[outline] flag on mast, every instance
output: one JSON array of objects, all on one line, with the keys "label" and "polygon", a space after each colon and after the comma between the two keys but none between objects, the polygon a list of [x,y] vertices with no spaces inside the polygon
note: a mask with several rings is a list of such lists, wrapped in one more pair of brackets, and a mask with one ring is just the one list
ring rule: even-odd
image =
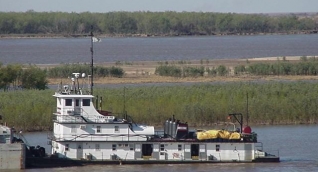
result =
[{"label": "flag on mast", "polygon": [[92,37],[93,42],[101,42],[101,39],[96,37]]}]

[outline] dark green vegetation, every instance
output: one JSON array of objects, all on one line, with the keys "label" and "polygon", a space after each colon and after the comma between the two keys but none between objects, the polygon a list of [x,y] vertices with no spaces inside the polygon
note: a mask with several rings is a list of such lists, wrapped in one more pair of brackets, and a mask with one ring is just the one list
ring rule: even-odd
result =
[{"label": "dark green vegetation", "polygon": [[[113,88],[95,89],[94,93],[103,99],[102,108],[116,113],[120,113],[124,112],[124,107],[128,114],[131,115],[136,122],[162,126],[162,123],[173,115],[177,118],[187,122],[192,126],[207,126],[215,122],[227,121],[227,113],[241,112],[246,116],[247,95],[248,93],[249,107],[249,124],[285,124],[316,123],[318,120],[318,84],[315,82],[262,82],[258,83],[252,82],[228,82],[226,83],[200,84],[189,86],[172,86],[134,87],[126,88],[124,97],[124,88]],[[51,90],[29,90],[24,91],[0,92],[0,113],[8,124],[24,130],[46,130],[52,128],[52,115],[56,110],[56,99],[52,96],[55,92]]]},{"label": "dark green vegetation", "polygon": [[[318,74],[318,58],[314,57],[307,58],[305,55],[300,58],[300,62],[290,62],[286,60],[277,60],[276,62],[268,63],[263,63],[259,62],[257,63],[249,64],[249,62],[245,65],[238,65],[234,67],[234,75],[238,76],[239,75],[246,75],[246,74],[258,76],[278,75],[314,75],[314,76]],[[220,65],[215,68],[208,67],[204,68],[203,65],[199,67],[190,67],[185,64],[185,65],[179,63],[177,64],[171,64],[165,63],[157,67],[155,73],[161,76],[184,77],[193,77],[204,76],[205,71],[209,76],[224,76],[228,75],[231,71],[231,69],[227,69],[225,65]]]},{"label": "dark green vegetation", "polygon": [[34,66],[30,65],[23,69],[22,65],[12,65],[2,66],[0,63],[0,89],[2,89],[6,91],[11,88],[18,89],[18,88],[29,89],[38,89],[42,90],[47,88],[47,84],[48,82],[46,78],[46,72]]},{"label": "dark green vegetation", "polygon": [[[66,78],[71,76],[74,71],[81,73],[91,74],[91,70],[90,65],[84,64],[66,64],[51,68],[45,69],[41,69],[35,66],[31,65],[27,66],[23,66],[18,64],[14,65],[10,65],[4,66],[0,65],[0,89],[7,91],[11,89],[15,90],[20,89],[36,89],[43,90],[48,88],[47,86],[48,82],[47,78]],[[124,74],[123,69],[118,67],[108,67],[110,68],[105,67],[95,66],[94,71],[95,77],[116,77],[121,78]]]},{"label": "dark green vegetation", "polygon": [[[270,75],[274,76],[281,75],[310,75],[314,76],[318,74],[318,60],[314,57],[307,58],[306,56],[302,56],[300,62],[291,62],[284,60],[277,60],[276,62],[266,63],[257,63],[249,64],[249,61],[246,65],[239,65],[234,67],[234,69],[230,69],[223,65],[219,65],[218,67],[205,67],[203,63],[197,67],[188,66],[182,63],[174,64],[165,63],[157,67],[155,71],[155,75],[177,77],[199,77],[206,76],[210,77],[221,76],[227,76],[233,74],[237,76],[240,75],[266,76]],[[48,83],[47,78],[66,78],[71,76],[74,71],[81,73],[91,74],[91,69],[89,64],[63,64],[62,65],[45,69],[41,69],[35,66],[30,65],[28,66],[14,65],[0,66],[0,89],[6,91],[10,88],[36,89],[46,89]],[[124,76],[125,72],[121,67],[113,67],[94,66],[94,76],[99,78],[104,77],[116,77],[120,78]]]},{"label": "dark green vegetation", "polygon": [[[88,64],[64,64],[62,65],[47,69],[47,77],[52,78],[66,78],[72,75],[73,72],[75,71],[79,73],[82,73],[91,74],[91,66]],[[97,77],[116,77],[121,78],[124,74],[124,70],[122,69],[123,68],[111,66],[113,67],[108,67],[94,66],[94,76]]]},{"label": "dark green vegetation", "polygon": [[262,14],[246,14],[224,13],[183,12],[124,12],[92,13],[88,12],[80,13],[46,12],[39,12],[29,11],[24,13],[8,12],[0,12],[0,34],[48,34],[77,35],[90,33],[92,25],[94,29],[94,33],[101,34],[112,34],[116,35],[121,34],[125,35],[134,34],[159,35],[203,35],[226,34],[284,33],[292,33],[301,31],[310,32],[316,32],[318,25],[317,18],[313,15],[297,15],[293,14],[287,15],[273,16]]},{"label": "dark green vegetation", "polygon": [[204,76],[205,71],[210,76],[215,76],[220,75],[218,76],[223,76],[229,73],[229,72],[224,65],[221,65],[216,68],[208,68],[210,67],[204,68],[203,66],[199,67],[180,66],[170,65],[162,65],[158,67],[157,67],[154,73],[160,76],[164,76],[181,77],[197,77]]},{"label": "dark green vegetation", "polygon": [[292,63],[285,60],[281,61],[278,60],[277,62],[271,64],[265,63],[259,63],[251,64],[247,66],[242,65],[240,66],[236,66],[234,72],[237,75],[244,74],[248,73],[254,75],[317,75],[318,73],[318,59],[315,57],[308,58],[305,56],[300,57],[301,62],[296,63]]}]

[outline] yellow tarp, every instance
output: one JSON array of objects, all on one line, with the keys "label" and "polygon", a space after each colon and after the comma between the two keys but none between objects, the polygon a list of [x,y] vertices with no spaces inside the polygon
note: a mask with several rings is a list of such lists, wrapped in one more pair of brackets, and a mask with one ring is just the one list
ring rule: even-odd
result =
[{"label": "yellow tarp", "polygon": [[199,140],[214,139],[218,138],[227,139],[240,139],[240,133],[236,132],[230,133],[229,131],[223,130],[209,130],[207,131],[197,132],[197,139]]},{"label": "yellow tarp", "polygon": [[207,130],[209,131],[197,132],[197,139],[200,140],[213,139],[218,138],[219,134],[218,136],[219,130]]},{"label": "yellow tarp", "polygon": [[229,139],[230,135],[231,135],[230,132],[229,132],[225,130],[220,130],[219,133],[219,138],[225,139]]},{"label": "yellow tarp", "polygon": [[240,139],[241,137],[240,133],[236,132],[235,132],[231,133],[231,134],[229,138],[230,139]]}]

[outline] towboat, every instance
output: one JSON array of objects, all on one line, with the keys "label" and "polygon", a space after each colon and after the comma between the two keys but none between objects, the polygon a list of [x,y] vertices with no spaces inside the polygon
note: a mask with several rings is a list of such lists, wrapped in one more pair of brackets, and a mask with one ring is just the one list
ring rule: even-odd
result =
[{"label": "towboat", "polygon": [[74,77],[69,85],[60,86],[53,96],[56,98],[56,111],[54,114],[53,127],[53,131],[49,138],[52,149],[51,155],[48,162],[41,159],[28,160],[30,165],[42,165],[48,168],[47,162],[53,166],[83,165],[88,164],[140,164],[183,163],[208,163],[233,162],[237,163],[244,162],[279,162],[279,157],[262,151],[262,143],[257,141],[257,134],[251,131],[251,128],[247,126],[243,128],[243,117],[241,113],[228,114],[240,124],[240,128],[234,128],[231,130],[222,129],[216,130],[190,130],[188,124],[176,119],[173,117],[163,122],[163,130],[156,131],[154,126],[136,124],[128,114],[116,115],[111,112],[96,109],[94,105],[94,97],[89,90],[89,86],[86,88],[80,88],[79,79],[81,78],[85,80],[85,74],[74,73]]},{"label": "towboat", "polygon": [[8,126],[4,123],[2,121],[2,117],[0,114],[0,171],[3,170],[10,170],[23,169],[25,168],[26,148],[25,144],[19,139],[15,136],[15,129]]},{"label": "towboat", "polygon": [[28,163],[31,159],[35,158],[39,158],[43,159],[47,158],[47,154],[45,152],[45,148],[38,145],[36,146],[31,146],[27,141],[24,136],[23,137],[22,131],[18,132],[17,133],[14,127],[9,127],[6,123],[2,121],[2,117],[0,114],[0,171],[3,170],[11,170],[24,169],[29,167]]}]

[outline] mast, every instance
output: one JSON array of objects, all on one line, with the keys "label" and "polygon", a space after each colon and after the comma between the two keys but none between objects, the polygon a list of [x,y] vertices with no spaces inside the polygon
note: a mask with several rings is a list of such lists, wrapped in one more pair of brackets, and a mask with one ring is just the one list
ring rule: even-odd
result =
[{"label": "mast", "polygon": [[91,95],[93,95],[93,85],[94,87],[93,80],[93,35],[94,37],[93,32],[93,27],[91,24],[91,31],[89,36],[91,36],[91,49],[90,47],[91,55]]}]

